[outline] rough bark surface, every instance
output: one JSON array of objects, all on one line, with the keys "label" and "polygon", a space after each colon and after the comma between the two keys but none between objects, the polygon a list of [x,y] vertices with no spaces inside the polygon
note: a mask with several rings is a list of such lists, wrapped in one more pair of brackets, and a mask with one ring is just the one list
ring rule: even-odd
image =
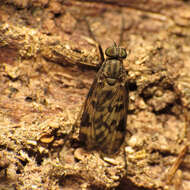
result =
[{"label": "rough bark surface", "polygon": [[[13,189],[23,190],[44,189],[58,190],[64,189],[79,190],[114,189],[121,190],[160,189],[185,190],[190,189],[190,157],[188,149],[190,134],[190,2],[179,0],[136,1],[130,0],[77,1],[71,0],[1,0],[0,5],[0,189],[8,190]],[[99,62],[97,43],[101,44],[104,49],[112,45],[114,40],[118,44],[121,40],[121,46],[127,48],[128,56],[124,63],[128,76],[130,99],[127,127],[131,134],[127,135],[125,142],[118,155],[111,157],[102,157],[99,152],[85,150],[78,140],[78,127],[72,132],[73,126],[92,82],[96,74],[96,67]]]}]

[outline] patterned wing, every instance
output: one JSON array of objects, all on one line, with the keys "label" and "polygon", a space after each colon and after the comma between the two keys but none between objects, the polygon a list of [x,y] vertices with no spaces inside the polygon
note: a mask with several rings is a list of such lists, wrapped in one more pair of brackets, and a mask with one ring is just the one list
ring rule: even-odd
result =
[{"label": "patterned wing", "polygon": [[101,77],[101,71],[99,71],[97,76],[93,83],[86,99],[82,116],[81,120],[80,139],[81,137],[89,149],[96,148],[107,154],[113,153],[117,151],[122,143],[125,136],[126,126],[127,111],[128,101],[128,92],[122,82],[117,82],[113,85],[108,85],[105,78]]},{"label": "patterned wing", "polygon": [[116,83],[115,85],[111,86],[108,85],[103,88],[102,89],[99,93],[99,98],[97,104],[96,114],[94,115],[94,119],[93,123],[95,132],[96,143],[98,147],[102,150],[102,152],[109,154],[116,152],[119,148],[123,141],[125,136],[126,128],[127,111],[128,103],[128,92],[125,88],[121,83]]},{"label": "patterned wing", "polygon": [[94,139],[94,132],[93,119],[96,112],[95,105],[97,101],[97,97],[96,95],[98,90],[100,90],[100,84],[98,85],[99,76],[101,75],[101,71],[99,70],[91,86],[87,96],[83,107],[81,119],[80,126],[80,131],[79,138],[85,143],[88,148],[89,149],[90,149],[94,148],[95,144]]}]

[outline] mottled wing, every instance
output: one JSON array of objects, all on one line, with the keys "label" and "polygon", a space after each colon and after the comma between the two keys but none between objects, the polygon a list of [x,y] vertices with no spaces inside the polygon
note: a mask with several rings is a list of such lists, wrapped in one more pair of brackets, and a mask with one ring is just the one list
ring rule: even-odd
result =
[{"label": "mottled wing", "polygon": [[109,85],[106,80],[102,75],[100,70],[97,76],[94,81],[88,94],[84,107],[83,114],[81,120],[81,124],[80,135],[89,149],[94,148],[101,149],[105,153],[110,154],[116,152],[119,148],[123,141],[125,136],[126,126],[127,111],[128,101],[128,92],[125,87],[124,82],[117,82],[113,85]]},{"label": "mottled wing", "polygon": [[118,150],[124,139],[126,130],[127,109],[128,103],[128,92],[125,88],[125,86],[118,82],[111,86],[109,85],[105,85],[98,94],[99,98],[97,103],[96,114],[94,115],[94,119],[93,124],[95,132],[95,137],[96,143],[101,150],[105,153],[110,154],[115,152],[118,151]]},{"label": "mottled wing", "polygon": [[100,77],[99,76],[101,75],[101,71],[99,70],[91,86],[85,101],[82,111],[82,113],[80,125],[80,131],[79,138],[86,144],[89,149],[94,148],[94,132],[93,119],[96,111],[95,107],[94,107],[97,101],[97,99],[96,94],[100,87],[99,86],[97,82]]}]

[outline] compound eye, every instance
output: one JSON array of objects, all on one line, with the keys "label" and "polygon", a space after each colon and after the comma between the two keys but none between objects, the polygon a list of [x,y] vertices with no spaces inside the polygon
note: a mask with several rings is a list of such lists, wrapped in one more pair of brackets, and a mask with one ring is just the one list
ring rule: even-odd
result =
[{"label": "compound eye", "polygon": [[106,56],[111,57],[116,57],[116,52],[117,54],[116,49],[118,47],[112,46],[114,47],[110,47],[105,50],[105,52]]},{"label": "compound eye", "polygon": [[127,57],[127,53],[125,49],[123,48],[119,48],[119,57],[124,59],[125,58]]}]

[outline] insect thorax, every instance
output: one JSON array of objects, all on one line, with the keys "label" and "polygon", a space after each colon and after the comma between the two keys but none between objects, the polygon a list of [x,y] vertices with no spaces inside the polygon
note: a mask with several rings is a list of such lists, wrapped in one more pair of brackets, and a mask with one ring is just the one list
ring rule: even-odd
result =
[{"label": "insect thorax", "polygon": [[123,62],[121,60],[115,59],[108,59],[104,62],[103,66],[102,71],[104,75],[107,80],[107,82],[111,85],[115,84],[115,82],[121,78],[121,74],[122,74],[124,69],[123,66]]}]

